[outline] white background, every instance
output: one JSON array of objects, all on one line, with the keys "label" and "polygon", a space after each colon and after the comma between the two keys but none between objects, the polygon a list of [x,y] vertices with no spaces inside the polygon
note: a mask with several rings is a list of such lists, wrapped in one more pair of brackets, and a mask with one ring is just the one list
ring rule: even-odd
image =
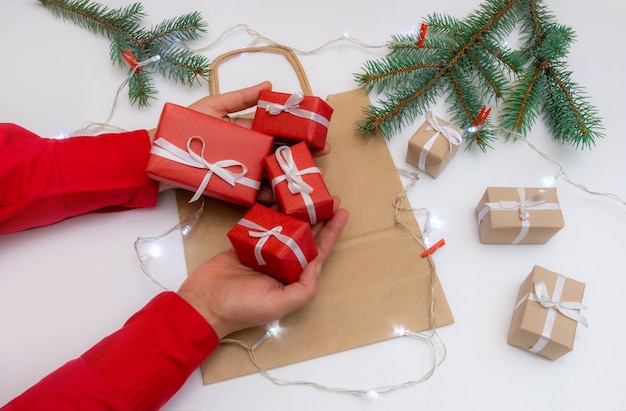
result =
[{"label": "white background", "polygon": [[[456,322],[439,330],[449,352],[445,361],[428,382],[371,399],[326,392],[306,387],[278,387],[257,374],[204,387],[197,371],[165,408],[173,410],[316,410],[320,409],[387,410],[399,407],[438,410],[626,410],[626,333],[624,329],[626,282],[623,265],[626,205],[585,193],[560,180],[555,181],[567,226],[545,245],[480,245],[473,211],[486,186],[539,186],[557,170],[522,143],[497,141],[489,152],[461,150],[437,180],[425,175],[409,195],[414,207],[426,207],[443,222],[432,234],[433,240],[444,237],[447,244],[433,256]],[[177,222],[177,213],[172,193],[164,193],[156,209],[82,216],[48,227],[0,237],[0,404],[8,401],[67,360],[74,358],[120,325],[160,290],[141,274],[132,245],[137,236],[157,235]],[[56,136],[81,127],[86,121],[105,121],[126,71],[111,65],[107,39],[55,18],[35,0],[1,0],[0,9],[0,121],[17,123],[43,136]],[[450,0],[445,2],[389,0],[291,2],[287,1],[245,2],[155,1],[145,0],[146,26],[198,9],[210,25],[198,47],[208,45],[230,27],[241,23],[280,43],[306,52],[347,32],[365,44],[382,45],[394,34],[411,31],[427,15],[436,12],[462,18],[480,5],[477,1]],[[607,0],[588,2],[545,0],[560,22],[572,27],[578,35],[568,59],[574,80],[582,86],[602,116],[606,135],[592,150],[577,150],[554,141],[539,122],[527,138],[560,163],[573,180],[595,190],[626,197],[624,121],[625,63],[623,40],[624,3]],[[573,352],[553,362],[507,345],[506,337],[519,285],[535,264],[584,282],[589,330],[579,327]],[[275,370],[277,376],[361,389],[418,378],[428,367],[429,353],[412,340],[398,339]],[[315,94],[322,97],[357,87],[353,78],[367,60],[384,56],[385,49],[368,49],[344,42],[310,55],[300,55]],[[158,78],[159,99],[146,110],[129,107],[124,88],[112,123],[126,129],[155,127],[164,101],[187,105],[208,93],[206,83],[191,89]],[[275,90],[288,91],[298,86],[284,61],[246,56],[220,70],[221,91],[247,86],[263,79],[273,80]],[[225,51],[246,46],[253,38],[237,29],[204,54],[211,59]],[[409,168],[404,162],[407,140],[424,119],[418,118],[415,123],[388,143],[397,165]],[[185,269],[179,242],[166,263],[182,276]],[[446,118],[446,109],[442,102],[432,107],[436,115]],[[128,3],[108,0],[101,2],[116,8]]]}]

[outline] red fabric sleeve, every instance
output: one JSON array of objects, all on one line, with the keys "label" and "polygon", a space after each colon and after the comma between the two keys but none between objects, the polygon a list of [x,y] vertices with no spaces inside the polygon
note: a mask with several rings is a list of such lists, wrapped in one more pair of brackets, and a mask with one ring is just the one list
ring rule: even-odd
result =
[{"label": "red fabric sleeve", "polygon": [[4,411],[25,410],[155,410],[163,406],[180,388],[191,374],[219,344],[219,340],[213,329],[199,313],[183,299],[173,292],[163,292],[156,297],[137,313],[118,331],[104,339],[77,359],[70,361],[0,409]]},{"label": "red fabric sleeve", "polygon": [[98,210],[123,209],[155,206],[158,195],[158,183],[150,179],[145,172],[151,143],[146,130],[114,134],[106,134],[94,137],[75,137],[63,139],[42,138],[14,124],[0,123],[0,235],[55,223],[66,218]]}]

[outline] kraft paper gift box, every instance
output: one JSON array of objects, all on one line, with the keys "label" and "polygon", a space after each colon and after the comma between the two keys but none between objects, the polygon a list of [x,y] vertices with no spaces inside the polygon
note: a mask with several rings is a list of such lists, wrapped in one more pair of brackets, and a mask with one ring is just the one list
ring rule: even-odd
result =
[{"label": "kraft paper gift box", "polygon": [[456,153],[462,141],[461,129],[436,117],[429,111],[426,115],[426,120],[409,140],[406,159],[406,162],[435,178],[445,169],[451,159]]},{"label": "kraft paper gift box", "polygon": [[586,307],[582,303],[585,284],[538,266],[536,265],[520,287],[508,337],[509,344],[552,360],[556,359],[572,351],[578,324],[579,322],[587,328],[587,321],[579,312]]},{"label": "kraft paper gift box", "polygon": [[557,195],[556,188],[536,188],[488,187],[476,208],[476,213],[478,221],[480,242],[484,244],[544,244],[565,226]]},{"label": "kraft paper gift box", "polygon": [[195,192],[190,202],[197,200],[202,194],[225,201],[245,206],[253,206],[257,197],[264,171],[262,163],[264,157],[270,153],[273,147],[273,137],[254,131],[196,111],[172,104],[166,103],[162,111],[147,167],[147,173],[153,179]]},{"label": "kraft paper gift box", "polygon": [[304,268],[318,253],[317,247],[311,227],[308,223],[269,208],[257,203],[251,207],[227,235],[241,263],[256,270],[269,275],[286,284],[295,282]]},{"label": "kraft paper gift box", "polygon": [[264,91],[260,93],[253,121],[252,129],[275,137],[277,141],[292,144],[303,141],[312,149],[322,149],[326,141],[328,129],[333,111],[332,107],[318,96],[305,96],[299,92],[292,94],[268,91]]},{"label": "kraft paper gift box", "polygon": [[263,163],[274,194],[281,211],[286,214],[307,222],[312,225],[330,218],[334,215],[333,204],[333,199],[306,143],[302,142],[291,146],[282,146],[276,149],[275,153],[265,158]]}]

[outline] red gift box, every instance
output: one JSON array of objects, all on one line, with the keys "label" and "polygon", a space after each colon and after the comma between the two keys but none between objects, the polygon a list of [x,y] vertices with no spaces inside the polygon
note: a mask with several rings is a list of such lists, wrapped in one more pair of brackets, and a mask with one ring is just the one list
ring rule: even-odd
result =
[{"label": "red gift box", "polygon": [[264,206],[256,203],[227,234],[241,263],[258,271],[269,275],[286,284],[295,282],[306,265],[317,256],[318,252],[311,226],[307,223]]},{"label": "red gift box", "polygon": [[322,176],[306,143],[302,142],[291,146],[281,146],[273,154],[264,158],[263,163],[269,179],[278,204],[282,212],[289,215],[312,224],[331,218],[334,214],[333,205],[333,199],[327,188]]},{"label": "red gift box", "polygon": [[250,206],[255,203],[263,174],[263,158],[271,152],[273,145],[273,137],[225,121],[193,110],[166,102],[161,115],[147,167],[147,173],[151,178],[196,192],[190,202],[197,200],[203,194],[229,202],[246,206]]},{"label": "red gift box", "polygon": [[324,147],[326,140],[328,128],[333,111],[332,107],[319,97],[311,96],[304,96],[299,92],[292,94],[264,91],[260,93],[253,122],[252,129],[273,136],[278,140],[290,144],[305,141],[311,149],[320,149]]}]

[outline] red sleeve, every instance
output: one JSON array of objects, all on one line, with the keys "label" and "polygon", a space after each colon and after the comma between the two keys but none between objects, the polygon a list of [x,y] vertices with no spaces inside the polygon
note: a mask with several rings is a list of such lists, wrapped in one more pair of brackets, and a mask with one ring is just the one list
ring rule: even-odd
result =
[{"label": "red sleeve", "polygon": [[219,340],[212,328],[200,314],[183,299],[173,292],[163,292],[156,297],[137,313],[118,331],[104,339],[80,357],[67,363],[6,405],[0,410],[99,410],[103,409],[120,410],[157,410],[177,392],[191,374],[219,344]]},{"label": "red sleeve", "polygon": [[150,179],[145,172],[149,156],[150,140],[145,130],[88,137],[75,137],[63,139],[42,138],[14,124],[0,123],[0,235],[55,223],[66,218],[98,210],[149,207],[156,205],[158,194],[158,183]]}]

